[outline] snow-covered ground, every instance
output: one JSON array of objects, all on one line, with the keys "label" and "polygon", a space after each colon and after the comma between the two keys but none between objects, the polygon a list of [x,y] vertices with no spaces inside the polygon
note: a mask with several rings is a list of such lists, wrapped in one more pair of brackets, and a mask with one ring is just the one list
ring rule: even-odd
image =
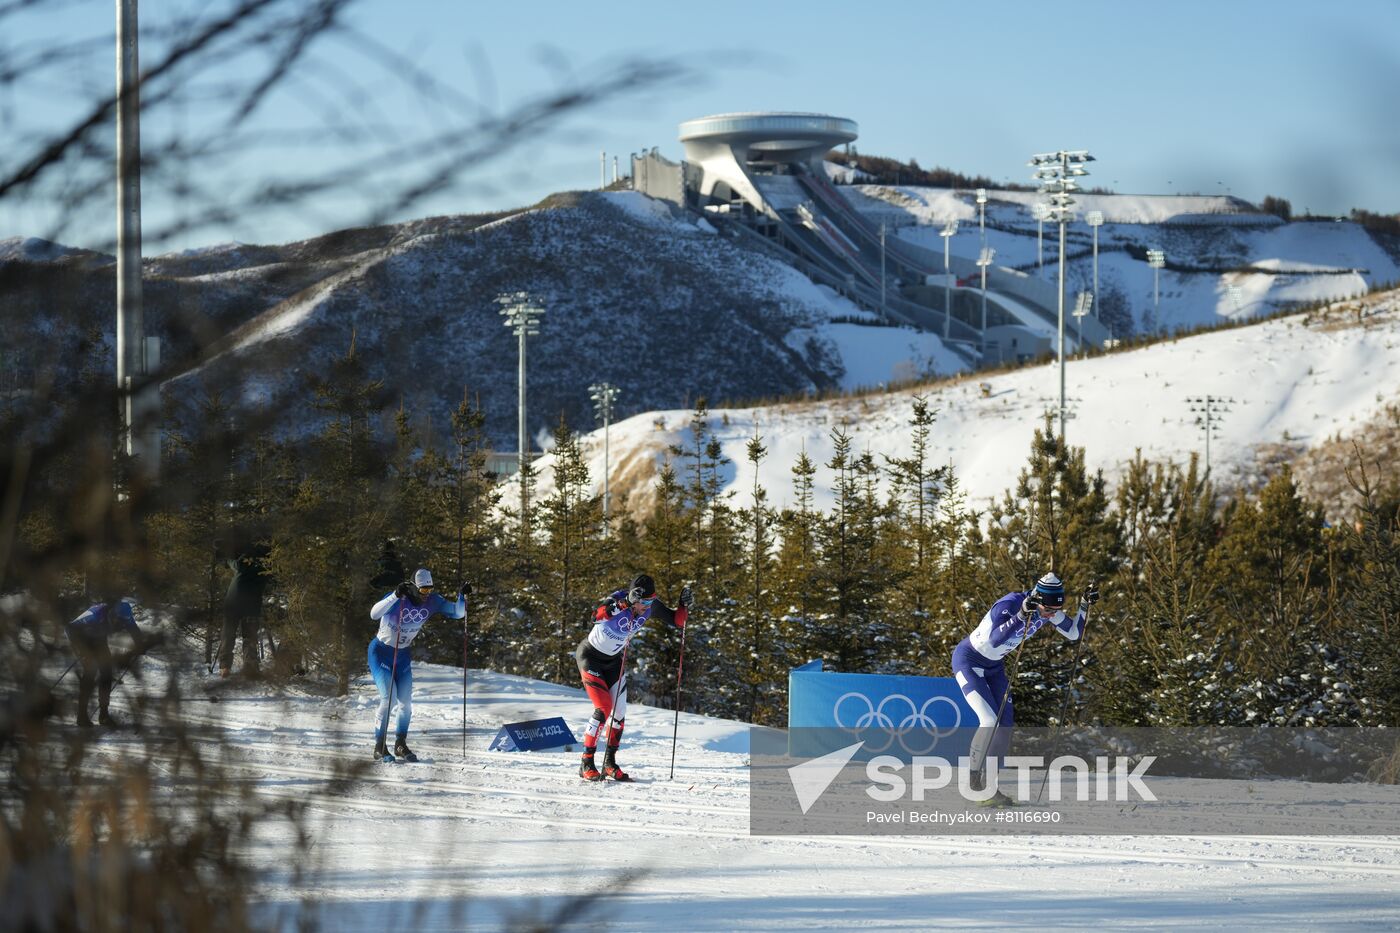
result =
[{"label": "snow-covered ground", "polygon": [[[1334,435],[1349,436],[1400,396],[1400,291],[1368,298],[1364,327],[1345,309],[1307,322],[1301,314],[1090,359],[1068,361],[1066,382],[1071,414],[1066,431],[1071,444],[1086,447],[1089,469],[1103,469],[1111,481],[1139,449],[1149,458],[1185,463],[1192,451],[1204,451],[1204,437],[1189,400],[1206,394],[1235,400],[1223,416],[1211,447],[1212,473],[1224,480],[1239,478],[1254,468],[1256,445],[1283,441],[1310,447]],[[792,503],[790,468],[803,449],[820,466],[832,456],[831,431],[843,427],[853,436],[855,451],[905,457],[914,395],[927,395],[940,412],[931,438],[934,463],[952,463],[973,508],[1011,488],[1027,457],[1033,432],[1058,402],[1058,371],[1053,363],[997,375],[968,377],[944,385],[853,398],[714,410],[709,423],[732,462],[727,485],[742,497],[754,481],[744,446],[757,431],[770,450],[759,478],[778,507]],[[686,443],[691,412],[672,410],[640,414],[611,426],[610,448],[615,497],[620,476],[652,475],[672,444]],[[591,474],[600,490],[604,464],[601,429],[584,437]],[[818,470],[818,505],[830,504],[828,471]],[[541,495],[552,489],[551,459],[539,464]],[[618,504],[628,507],[628,489]]]},{"label": "snow-covered ground", "polygon": [[[1393,837],[1006,837],[930,836],[758,837],[750,835],[746,763],[749,733],[745,724],[682,714],[674,782],[668,779],[673,712],[632,704],[621,759],[638,781],[631,785],[581,783],[572,753],[504,753],[485,750],[504,722],[563,715],[577,735],[591,709],[580,690],[483,671],[468,671],[467,751],[462,750],[462,670],[415,664],[415,718],[410,742],[423,759],[419,764],[371,765],[362,778],[333,787],[326,781],[338,763],[368,758],[377,696],[365,677],[342,699],[240,686],[215,703],[188,703],[192,725],[221,727],[229,762],[262,798],[303,801],[312,842],[304,882],[292,883],[292,828],[283,824],[264,824],[252,858],[266,872],[257,909],[287,930],[310,908],[329,930],[487,930],[566,909],[562,919],[588,929],[699,931],[703,930],[1000,929],[1015,925],[1047,929],[1395,929],[1400,923],[1400,839]],[[131,737],[114,733],[93,746],[104,755],[119,755]],[[615,895],[586,907],[569,907],[570,899],[602,891]],[[1345,799],[1348,785],[1328,785],[1327,799]],[[191,694],[199,695],[198,676],[187,674]]]}]

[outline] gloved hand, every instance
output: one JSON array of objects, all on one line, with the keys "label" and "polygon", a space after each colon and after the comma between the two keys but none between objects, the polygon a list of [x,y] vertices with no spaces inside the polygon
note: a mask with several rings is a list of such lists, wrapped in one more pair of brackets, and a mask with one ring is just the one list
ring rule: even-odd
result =
[{"label": "gloved hand", "polygon": [[685,585],[680,592],[679,599],[679,605],[689,610],[694,607],[694,597],[692,589],[689,585]]},{"label": "gloved hand", "polygon": [[402,582],[394,589],[394,594],[397,598],[402,599],[409,596],[412,588],[412,585],[407,582]]},{"label": "gloved hand", "polygon": [[1082,603],[1086,605],[1092,605],[1099,600],[1100,596],[1097,582],[1091,582],[1084,591],[1081,597]]},{"label": "gloved hand", "polygon": [[465,597],[471,595],[473,591],[473,589],[470,583],[464,581],[458,589],[458,592],[461,597]]},{"label": "gloved hand", "polygon": [[629,592],[627,598],[627,602],[632,605],[639,603],[646,595],[641,587],[633,587]]},{"label": "gloved hand", "polygon": [[1033,589],[1024,597],[1021,608],[1021,613],[1024,617],[1029,618],[1036,613],[1042,603],[1040,596]]}]

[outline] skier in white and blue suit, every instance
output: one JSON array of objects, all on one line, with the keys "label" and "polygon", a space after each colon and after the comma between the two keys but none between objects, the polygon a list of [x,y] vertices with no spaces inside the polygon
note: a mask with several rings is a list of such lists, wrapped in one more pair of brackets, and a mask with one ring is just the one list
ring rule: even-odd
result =
[{"label": "skier in white and blue suit", "polygon": [[[952,669],[963,695],[978,717],[979,727],[970,752],[970,786],[979,790],[985,787],[985,762],[988,757],[1005,758],[1009,751],[1014,713],[1003,659],[1048,622],[1069,641],[1077,640],[1082,633],[1087,610],[1099,597],[1097,585],[1091,583],[1082,594],[1079,610],[1072,620],[1064,613],[1065,587],[1060,578],[1052,572],[1045,574],[1029,592],[1011,592],[1000,598],[984,616],[976,628],[955,647],[952,657]],[[987,803],[1003,805],[1012,801],[999,791]]]},{"label": "skier in white and blue suit", "polygon": [[382,761],[389,758],[386,746],[386,732],[392,696],[399,704],[394,757],[411,762],[418,760],[405,742],[412,714],[412,661],[411,644],[431,616],[439,614],[452,619],[464,619],[466,614],[466,597],[472,589],[465,582],[459,587],[454,604],[435,592],[432,575],[426,568],[415,571],[413,583],[404,582],[373,606],[369,617],[380,622],[378,633],[368,646],[368,666],[381,698],[377,713],[375,758]]}]

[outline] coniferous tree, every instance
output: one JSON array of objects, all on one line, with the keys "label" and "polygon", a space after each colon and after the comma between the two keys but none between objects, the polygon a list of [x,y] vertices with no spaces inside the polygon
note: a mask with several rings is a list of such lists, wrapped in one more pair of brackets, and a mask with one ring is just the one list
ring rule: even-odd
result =
[{"label": "coniferous tree", "polygon": [[821,602],[817,593],[819,556],[818,539],[821,517],[814,506],[814,482],[817,468],[803,447],[792,467],[794,502],[777,516],[780,541],[775,567],[777,605],[781,609],[785,641],[792,646],[794,666],[816,658],[822,649],[817,644],[814,613]]},{"label": "coniferous tree", "polygon": [[1372,478],[1358,447],[1356,469],[1348,469],[1347,478],[1359,498],[1354,519],[1343,533],[1351,557],[1343,607],[1351,626],[1345,637],[1345,648],[1351,668],[1356,672],[1362,724],[1394,726],[1400,723],[1400,529],[1400,484],[1392,478],[1391,488],[1382,488]]},{"label": "coniferous tree", "polygon": [[[984,601],[987,605],[1010,588],[1028,589],[1043,571],[1055,571],[1066,583],[1066,613],[1077,611],[1075,595],[1091,580],[1107,579],[1117,560],[1117,536],[1109,515],[1103,473],[1089,477],[1082,448],[1070,449],[1062,437],[1053,433],[1051,415],[1046,415],[1044,427],[1034,433],[1030,458],[1018,478],[1016,489],[992,507],[984,551],[984,573],[1003,574],[1000,593],[994,575]],[[1066,640],[1055,637],[1034,640],[1037,647],[1018,651],[1016,674],[1017,720],[1039,724],[1058,712],[1058,701],[1069,678],[1079,681],[1080,670],[1070,670],[1075,650]]]},{"label": "coniferous tree", "polygon": [[891,565],[907,569],[896,588],[899,597],[897,611],[908,614],[907,622],[900,628],[906,633],[900,642],[902,661],[913,672],[924,671],[929,661],[930,648],[936,649],[933,619],[942,573],[947,568],[954,542],[947,537],[950,527],[940,519],[940,501],[951,479],[951,468],[934,466],[931,460],[930,437],[936,413],[925,397],[915,396],[910,421],[911,435],[907,458],[887,458],[891,489],[891,523],[886,537]]},{"label": "coniferous tree", "polygon": [[334,672],[339,694],[348,692],[350,672],[363,664],[363,645],[374,632],[365,601],[366,586],[387,530],[397,526],[398,511],[391,486],[382,482],[386,466],[384,454],[375,446],[370,417],[381,406],[382,382],[366,378],[363,362],[356,354],[353,335],[347,355],[333,363],[324,377],[314,373],[309,377],[316,410],[326,418],[321,432],[312,440],[302,476],[280,528],[275,532],[269,563],[286,596],[289,627],[285,638],[308,663]]},{"label": "coniferous tree", "polygon": [[887,568],[880,567],[877,554],[879,505],[873,500],[871,474],[877,471],[872,458],[852,454],[852,437],[841,427],[832,431],[833,455],[827,466],[833,473],[834,511],[819,527],[821,563],[818,572],[818,590],[824,602],[815,631],[819,651],[834,662],[837,670],[849,672],[871,671],[882,659],[882,652],[887,650],[880,602],[889,583]]},{"label": "coniferous tree", "polygon": [[1333,690],[1342,659],[1332,621],[1334,595],[1329,589],[1329,541],[1324,539],[1321,509],[1302,500],[1287,465],[1265,485],[1256,502],[1237,502],[1209,568],[1213,577],[1223,583],[1216,592],[1217,624],[1225,635],[1237,679],[1230,703],[1243,720],[1285,725],[1354,722],[1359,713],[1352,698]]},{"label": "coniferous tree", "polygon": [[602,534],[602,496],[592,494],[589,471],[576,435],[561,416],[554,438],[554,492],[540,503],[540,529],[547,539],[541,554],[541,569],[550,586],[552,599],[550,631],[541,633],[541,641],[552,645],[550,653],[554,656],[556,681],[563,683],[573,680],[571,655],[579,626],[589,620],[596,596],[606,585],[605,573],[609,565],[607,543]]},{"label": "coniferous tree", "polygon": [[785,674],[790,667],[789,652],[774,610],[773,593],[774,514],[760,480],[759,466],[769,453],[756,432],[746,445],[747,457],[754,476],[748,506],[739,511],[739,526],[745,553],[743,596],[744,612],[733,612],[734,637],[747,647],[747,661],[740,673],[739,707],[744,721],[772,725],[780,724],[786,711]]}]

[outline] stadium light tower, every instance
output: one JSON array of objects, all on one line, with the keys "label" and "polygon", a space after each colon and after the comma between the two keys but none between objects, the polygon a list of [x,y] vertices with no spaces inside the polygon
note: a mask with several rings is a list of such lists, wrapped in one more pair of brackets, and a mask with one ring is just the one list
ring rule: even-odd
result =
[{"label": "stadium light tower", "polygon": [[957,219],[951,219],[938,234],[944,239],[945,293],[945,323],[943,337],[946,342],[949,338],[950,334],[951,306],[950,244],[951,238],[956,235],[958,228],[958,223]]},{"label": "stadium light tower", "polygon": [[1187,397],[1191,412],[1196,414],[1195,424],[1202,429],[1205,436],[1206,477],[1209,476],[1211,465],[1210,443],[1212,434],[1218,434],[1220,421],[1223,415],[1233,410],[1228,406],[1236,402],[1233,398],[1206,395],[1201,397]]},{"label": "stadium light tower", "polygon": [[606,539],[609,531],[610,497],[609,476],[610,472],[609,455],[609,431],[614,402],[619,392],[618,388],[606,381],[590,385],[590,396],[594,403],[596,412],[603,422],[604,430],[604,466],[603,477],[604,481],[603,512],[604,521],[603,534]]},{"label": "stadium light tower", "polygon": [[1037,221],[1038,226],[1037,241],[1037,271],[1043,269],[1043,227],[1049,213],[1048,204],[1037,202],[1032,205],[1032,215]]},{"label": "stadium light tower", "polygon": [[880,300],[882,317],[887,323],[889,318],[886,302],[886,224],[882,220],[880,228],[881,282]]},{"label": "stadium light tower", "polygon": [[987,269],[991,264],[995,255],[995,249],[984,247],[980,252],[977,264],[980,268],[981,278],[981,327],[982,349],[984,357],[986,350],[986,331],[987,327],[986,300],[986,283]]},{"label": "stadium light tower", "polygon": [[1066,224],[1073,216],[1073,192],[1080,189],[1075,179],[1089,174],[1084,165],[1095,159],[1085,150],[1062,150],[1052,153],[1041,153],[1032,156],[1028,165],[1034,169],[1033,176],[1040,184],[1042,193],[1047,196],[1048,204],[1047,219],[1059,224],[1058,326],[1058,351],[1060,378],[1059,422],[1061,439],[1065,436],[1066,405],[1065,396],[1065,319],[1065,240]]},{"label": "stadium light tower", "polygon": [[1094,315],[1098,316],[1098,304],[1097,299],[1099,287],[1099,260],[1098,256],[1099,238],[1099,227],[1103,226],[1104,216],[1101,211],[1091,211],[1086,214],[1086,222],[1091,228],[1093,236],[1093,286],[1092,293],[1095,310]]},{"label": "stadium light tower", "polygon": [[518,421],[519,465],[522,487],[522,504],[524,500],[525,490],[524,474],[527,466],[528,440],[526,421],[526,382],[527,336],[539,335],[538,318],[545,313],[543,308],[532,303],[527,292],[515,292],[501,295],[495,300],[500,304],[505,326],[512,329],[518,338]]},{"label": "stadium light tower", "polygon": [[1076,351],[1083,351],[1083,329],[1082,318],[1090,313],[1094,299],[1093,293],[1081,291],[1077,296],[1075,308],[1072,313],[1076,320],[1077,331],[1076,342]]},{"label": "stadium light tower", "polygon": [[979,248],[986,248],[985,220],[985,208],[988,201],[987,189],[983,188],[977,188],[975,194],[975,199],[978,206],[979,214]]},{"label": "stadium light tower", "polygon": [[1242,291],[1238,285],[1231,284],[1226,287],[1227,294],[1231,301],[1236,316],[1239,316],[1243,309],[1243,298]]},{"label": "stadium light tower", "polygon": [[1166,260],[1164,251],[1159,249],[1148,249],[1147,254],[1149,266],[1154,270],[1154,292],[1153,321],[1154,329],[1161,330],[1159,303],[1160,292],[1159,287],[1160,270],[1165,267]]}]

